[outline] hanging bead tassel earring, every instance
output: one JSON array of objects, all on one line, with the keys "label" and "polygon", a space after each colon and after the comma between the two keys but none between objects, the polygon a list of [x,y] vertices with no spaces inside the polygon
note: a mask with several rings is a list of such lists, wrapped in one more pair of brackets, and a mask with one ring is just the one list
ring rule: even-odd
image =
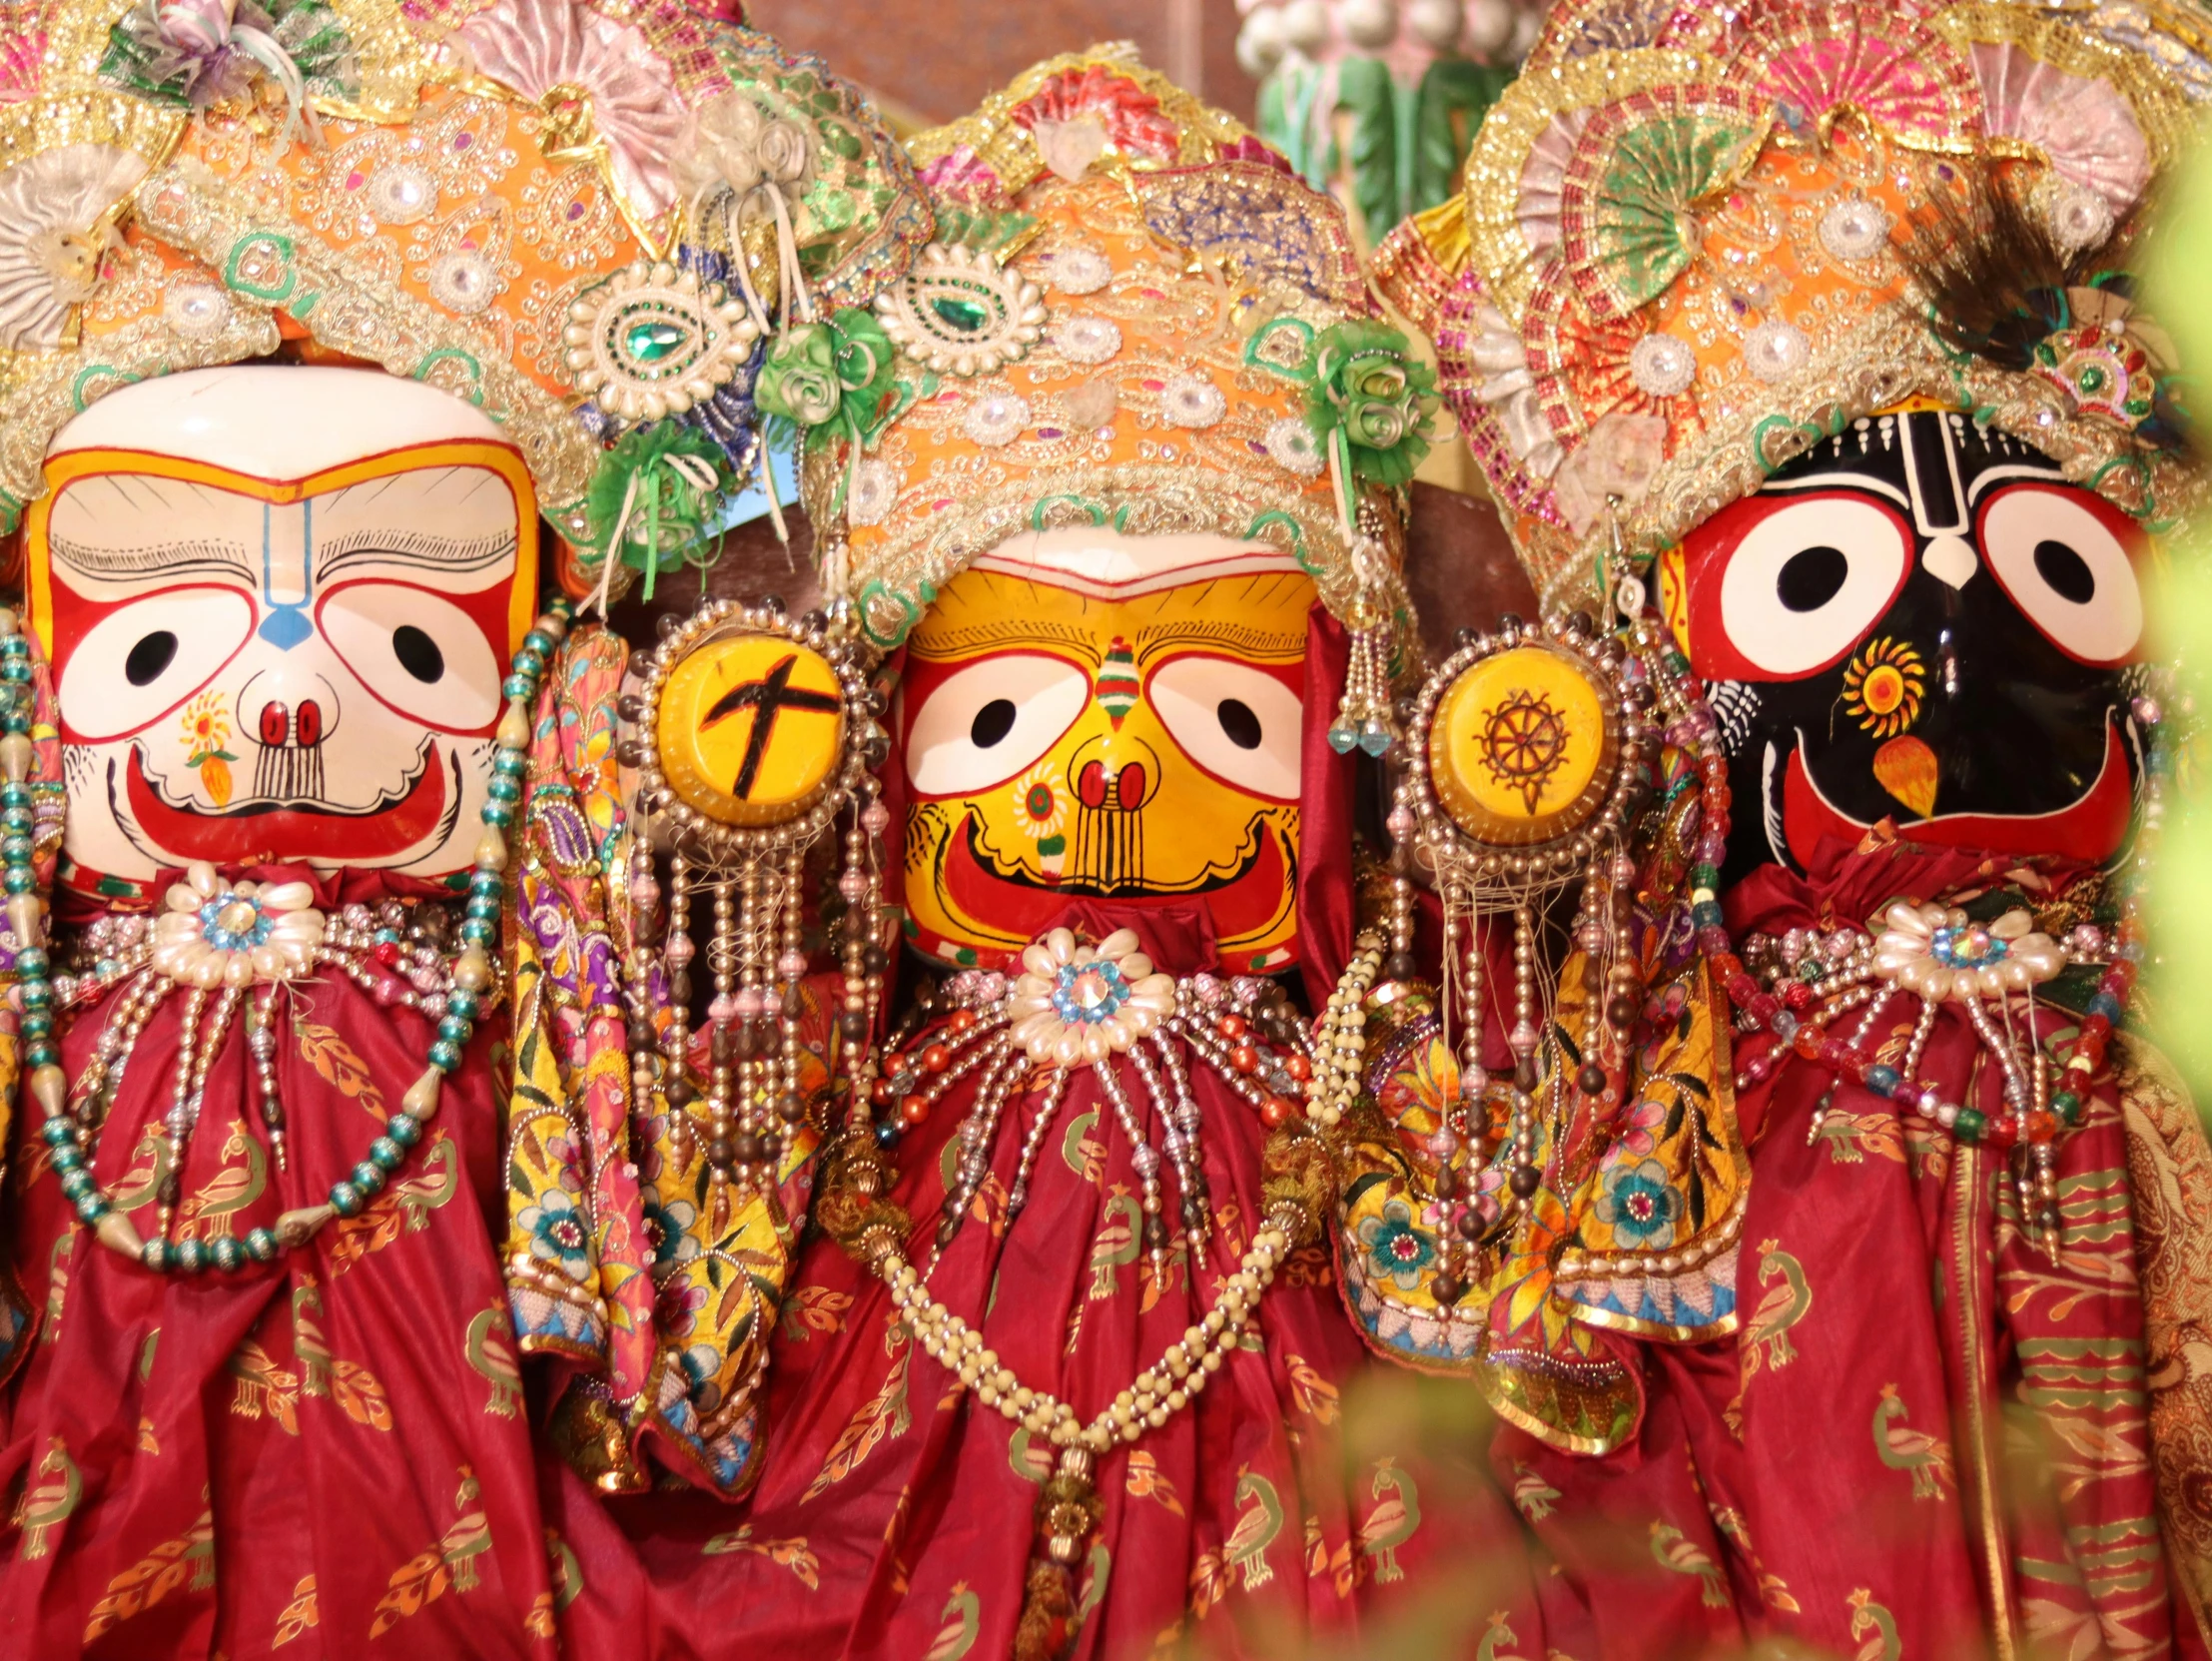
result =
[{"label": "hanging bead tassel earring", "polygon": [[1400,738],[1391,695],[1391,663],[1395,645],[1394,622],[1383,578],[1388,559],[1380,537],[1381,515],[1373,503],[1362,500],[1358,508],[1358,529],[1353,548],[1353,566],[1360,590],[1350,610],[1350,651],[1345,686],[1336,719],[1326,735],[1331,748],[1341,756],[1357,749],[1377,759],[1387,755]]},{"label": "hanging bead tassel earring", "polygon": [[[633,1083],[665,1100],[680,1141],[703,1140],[712,1208],[719,1219],[745,1195],[774,1193],[788,1136],[810,1111],[802,1084],[808,854],[841,818],[848,819],[836,889],[842,917],[844,988],[836,1019],[846,1058],[865,1051],[883,984],[880,949],[870,956],[881,885],[880,832],[885,821],[869,769],[887,753],[864,651],[817,613],[793,621],[774,601],[752,608],[717,599],[670,630],[620,711],[629,729],[619,754],[639,771],[639,844],[631,884],[642,926],[658,893],[653,850],[666,851],[668,904],[660,951],[636,953],[628,993],[633,1021]],[[708,976],[703,1055],[693,1027],[695,964]],[[670,1006],[656,1031],[649,980],[657,969]],[[703,944],[691,933],[703,899],[710,926]]]}]

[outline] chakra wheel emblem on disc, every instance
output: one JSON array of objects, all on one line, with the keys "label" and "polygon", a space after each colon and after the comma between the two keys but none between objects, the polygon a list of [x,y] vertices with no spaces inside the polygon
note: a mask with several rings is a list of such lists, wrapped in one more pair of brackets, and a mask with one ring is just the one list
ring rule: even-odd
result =
[{"label": "chakra wheel emblem on disc", "polygon": [[1511,692],[1489,713],[1478,748],[1485,767],[1497,782],[1520,793],[1533,816],[1545,785],[1564,764],[1569,740],[1563,715],[1542,692],[1522,687]]}]

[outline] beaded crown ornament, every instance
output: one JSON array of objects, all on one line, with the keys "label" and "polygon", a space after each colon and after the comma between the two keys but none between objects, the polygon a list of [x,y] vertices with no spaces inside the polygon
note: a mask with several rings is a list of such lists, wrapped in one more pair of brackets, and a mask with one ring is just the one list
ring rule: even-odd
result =
[{"label": "beaded crown ornament", "polygon": [[[1554,8],[1521,76],[1485,122],[1456,199],[1398,228],[1374,262],[1379,285],[1436,337],[1442,385],[1547,604],[1592,598],[1811,446],[1911,396],[1932,399],[2053,457],[2068,474],[2155,527],[2186,511],[2193,491],[2172,403],[2172,349],[2099,256],[2127,235],[2153,181],[2187,138],[2190,106],[2211,91],[2205,30],[2176,5],[1901,4],[1888,0],[1759,0],[1740,8],[1630,0],[1577,0]],[[1924,249],[1985,230],[1992,194],[2016,205],[2069,275],[2033,295],[2020,339],[1994,343],[1926,280]]]},{"label": "beaded crown ornament", "polygon": [[1403,515],[1396,496],[1425,450],[1432,381],[1400,335],[1377,321],[1341,211],[1238,125],[1139,65],[1126,47],[1102,47],[1036,65],[971,116],[909,142],[937,213],[938,241],[875,302],[874,328],[896,352],[896,366],[863,391],[864,404],[809,426],[805,494],[815,524],[843,526],[824,558],[827,591],[850,596],[864,634],[885,648],[902,640],[937,591],[973,558],[1020,532],[1100,525],[1130,534],[1202,531],[1273,544],[1313,577],[1329,609],[1360,629],[1400,610]]},{"label": "beaded crown ornament", "polygon": [[151,377],[267,356],[291,339],[302,356],[353,359],[443,388],[492,415],[526,458],[542,507],[576,556],[563,576],[579,594],[706,555],[716,500],[751,474],[758,441],[750,389],[762,338],[821,298],[867,302],[930,231],[907,161],[858,95],[759,33],[670,1],[496,0],[496,4],[280,0],[267,11],[214,0],[138,5],[55,3],[10,12],[0,122],[0,522],[11,527],[42,488],[41,465],[54,430],[108,391]]}]

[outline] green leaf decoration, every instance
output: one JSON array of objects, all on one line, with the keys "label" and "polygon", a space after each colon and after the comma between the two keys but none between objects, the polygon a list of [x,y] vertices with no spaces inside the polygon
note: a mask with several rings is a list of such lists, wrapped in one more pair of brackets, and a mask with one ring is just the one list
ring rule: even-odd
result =
[{"label": "green leaf decoration", "polygon": [[1018,241],[1036,228],[1036,216],[1019,213],[990,213],[973,210],[945,202],[936,209],[936,241],[993,253]]},{"label": "green leaf decoration", "polygon": [[1419,86],[1412,193],[1406,214],[1423,212],[1449,198],[1458,189],[1461,167],[1484,118],[1514,77],[1510,70],[1478,64],[1462,58],[1439,58],[1430,65]]},{"label": "green leaf decoration", "polygon": [[1397,90],[1386,65],[1373,58],[1347,58],[1338,67],[1336,110],[1352,118],[1348,152],[1354,200],[1372,243],[1399,222]]}]

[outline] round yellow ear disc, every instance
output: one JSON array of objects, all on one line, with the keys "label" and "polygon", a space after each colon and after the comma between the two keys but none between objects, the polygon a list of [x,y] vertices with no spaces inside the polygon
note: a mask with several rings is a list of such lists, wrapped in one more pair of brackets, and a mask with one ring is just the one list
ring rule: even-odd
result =
[{"label": "round yellow ear disc", "polygon": [[656,739],[661,768],[671,788],[692,808],[715,821],[738,826],[774,825],[795,817],[817,801],[838,764],[845,727],[843,699],[836,675],[822,656],[788,639],[765,633],[713,638],[683,658],[669,674],[659,704]]},{"label": "round yellow ear disc", "polygon": [[1480,843],[1517,847],[1549,842],[1573,833],[1599,811],[1612,787],[1618,744],[1606,697],[1592,672],[1579,658],[1543,644],[1523,644],[1475,662],[1457,677],[1440,702],[1429,735],[1430,769],[1438,799],[1459,827]]}]

